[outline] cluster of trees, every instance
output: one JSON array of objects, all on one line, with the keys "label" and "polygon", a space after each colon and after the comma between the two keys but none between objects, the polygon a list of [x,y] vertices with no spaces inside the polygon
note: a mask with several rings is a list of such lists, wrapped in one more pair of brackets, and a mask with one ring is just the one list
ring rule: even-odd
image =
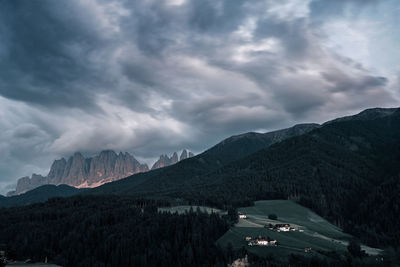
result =
[{"label": "cluster of trees", "polygon": [[270,214],[269,213],[268,218],[272,220],[277,220],[278,218],[276,214]]},{"label": "cluster of trees", "polygon": [[163,203],[146,200],[135,200],[124,198],[99,196],[93,197],[88,196],[84,197],[79,196],[65,199],[60,198],[52,199],[45,203],[31,206],[5,209],[1,209],[0,232],[0,240],[7,245],[8,258],[23,260],[30,258],[35,261],[43,261],[46,257],[51,261],[63,266],[226,266],[227,260],[224,253],[215,246],[215,241],[227,231],[229,227],[228,220],[217,215],[203,213],[198,210],[183,214],[158,213],[157,207]]}]

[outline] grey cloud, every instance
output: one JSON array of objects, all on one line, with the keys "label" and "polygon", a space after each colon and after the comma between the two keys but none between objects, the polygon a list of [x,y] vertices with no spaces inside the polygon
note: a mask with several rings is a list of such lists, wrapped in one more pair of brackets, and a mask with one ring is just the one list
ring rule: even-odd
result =
[{"label": "grey cloud", "polygon": [[[235,30],[236,26],[240,23],[245,15],[246,8],[245,5],[246,1],[240,0],[233,2],[228,0],[218,1],[207,0],[205,1],[190,1],[189,6],[190,6],[189,13],[189,25],[198,30],[202,32],[207,32],[207,34],[224,34],[231,31]],[[255,5],[258,1],[254,1]]]},{"label": "grey cloud", "polygon": [[367,5],[359,1],[312,1],[303,13],[274,14],[266,10],[281,10],[279,1],[233,1],[229,0],[203,1],[186,0],[180,5],[171,5],[166,1],[45,1],[29,1],[18,0],[0,2],[0,120],[0,128],[7,129],[0,134],[0,147],[4,153],[0,159],[0,181],[12,181],[19,176],[45,171],[54,159],[78,151],[91,155],[103,149],[127,150],[140,158],[153,158],[185,147],[198,152],[233,134],[261,129],[272,130],[300,122],[319,122],[372,106],[398,105],[388,88],[392,81],[363,67],[360,63],[335,53],[325,46],[327,35],[321,33],[320,25],[325,19],[340,18],[346,8]]},{"label": "grey cloud", "polygon": [[327,81],[331,83],[331,90],[335,92],[341,92],[360,91],[364,91],[373,88],[381,88],[385,86],[388,82],[387,78],[383,77],[377,77],[369,75],[361,75],[355,78],[350,76],[343,72],[338,70],[333,70],[330,72],[325,72],[321,73],[322,77]]},{"label": "grey cloud", "polygon": [[0,93],[8,98],[45,105],[62,105],[82,107],[93,104],[90,91],[83,89],[84,83],[91,83],[96,84],[94,77],[99,76],[90,67],[88,60],[83,57],[91,53],[101,41],[86,25],[81,12],[74,6],[66,2],[62,4],[57,4],[53,1],[1,1],[0,18],[1,29],[0,33],[8,44],[2,54],[0,66],[2,73],[0,77]]},{"label": "grey cloud", "polygon": [[297,57],[305,57],[309,56],[308,50],[310,47],[307,25],[307,21],[303,18],[299,18],[291,21],[284,21],[276,20],[273,18],[268,18],[261,20],[257,23],[257,27],[255,31],[255,36],[258,40],[263,38],[270,37],[274,37],[278,38],[282,40],[281,45],[286,48],[286,52],[293,60]]},{"label": "grey cloud", "polygon": [[21,124],[23,125],[19,125],[14,131],[12,136],[18,138],[27,139],[37,137],[45,136],[46,134],[40,129],[35,125],[31,124]]},{"label": "grey cloud", "polygon": [[350,8],[352,13],[355,14],[359,13],[362,8],[380,3],[378,0],[337,0],[333,1],[327,0],[315,0],[310,3],[311,17],[315,20],[321,21],[326,20],[334,16],[339,16],[343,15],[346,11],[346,9]]}]

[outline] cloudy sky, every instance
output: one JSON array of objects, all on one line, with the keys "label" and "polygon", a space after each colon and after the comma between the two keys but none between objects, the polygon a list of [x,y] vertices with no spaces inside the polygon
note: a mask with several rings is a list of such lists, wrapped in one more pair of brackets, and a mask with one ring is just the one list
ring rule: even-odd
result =
[{"label": "cloudy sky", "polygon": [[132,152],[139,160],[150,163],[160,154],[186,148],[198,153],[231,135],[249,131],[266,131],[290,126],[302,122],[321,122],[340,116],[355,113],[370,107],[389,107],[400,106],[400,23],[399,19],[400,7],[396,0],[312,0],[123,0],[119,1],[93,0],[46,1],[2,0],[0,7],[0,194],[10,190],[18,178],[35,172],[46,175],[52,160],[78,151],[91,155],[104,149]]}]

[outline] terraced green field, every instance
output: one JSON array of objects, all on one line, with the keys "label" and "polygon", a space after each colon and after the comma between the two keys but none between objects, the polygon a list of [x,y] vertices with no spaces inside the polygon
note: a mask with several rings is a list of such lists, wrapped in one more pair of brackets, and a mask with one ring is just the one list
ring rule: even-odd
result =
[{"label": "terraced green field", "polygon": [[[242,219],[223,236],[216,242],[222,247],[226,247],[230,242],[235,249],[246,247],[246,249],[261,256],[266,256],[272,254],[276,256],[286,256],[293,253],[305,253],[303,248],[311,247],[312,251],[306,253],[310,254],[315,254],[317,250],[345,252],[347,249],[348,240],[353,237],[347,234],[342,232],[341,229],[330,223],[310,210],[291,201],[284,200],[255,201],[255,206],[239,208],[238,211],[247,215],[248,219]],[[256,237],[261,236],[267,236],[278,241],[279,246],[248,246],[245,240],[246,236]],[[275,232],[263,226],[270,223],[274,224],[281,223],[288,223],[297,230],[296,231],[284,232]],[[372,255],[377,255],[380,251],[376,249],[363,246],[362,248],[368,253]],[[277,221],[268,219],[268,214],[276,214],[278,217]]]}]

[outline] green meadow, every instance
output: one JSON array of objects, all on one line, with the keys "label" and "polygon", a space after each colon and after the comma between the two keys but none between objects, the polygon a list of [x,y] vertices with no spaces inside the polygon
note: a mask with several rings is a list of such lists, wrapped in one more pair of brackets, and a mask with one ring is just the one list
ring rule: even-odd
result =
[{"label": "green meadow", "polygon": [[[348,241],[352,236],[343,232],[341,229],[330,223],[307,208],[288,200],[270,200],[266,201],[257,201],[254,206],[239,208],[238,211],[247,215],[247,219],[239,219],[238,223],[223,235],[216,243],[222,247],[226,247],[230,242],[235,250],[244,247],[249,251],[262,256],[267,256],[271,254],[278,256],[286,256],[290,254],[296,253],[312,255],[319,253],[316,251],[329,251],[346,252]],[[279,246],[248,246],[245,240],[247,236],[253,237],[263,236],[278,240]],[[289,224],[296,229],[296,231],[284,232],[277,232],[264,227],[268,223],[275,224],[282,223]],[[379,250],[363,246],[366,251],[371,254],[378,254]],[[268,214],[276,214],[278,218],[275,220],[268,219]],[[313,248],[310,253],[303,250],[307,247]]]}]

